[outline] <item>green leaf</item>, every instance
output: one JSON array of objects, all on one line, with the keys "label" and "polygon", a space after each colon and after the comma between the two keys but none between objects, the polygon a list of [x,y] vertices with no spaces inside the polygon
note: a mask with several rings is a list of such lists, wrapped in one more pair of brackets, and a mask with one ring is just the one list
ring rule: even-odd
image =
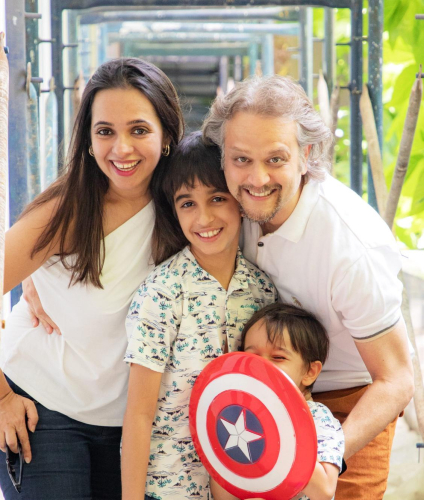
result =
[{"label": "green leaf", "polygon": [[416,63],[413,63],[404,68],[396,80],[392,97],[391,101],[387,105],[391,107],[397,107],[409,100],[410,92],[414,83],[416,78],[416,74],[418,69]]}]

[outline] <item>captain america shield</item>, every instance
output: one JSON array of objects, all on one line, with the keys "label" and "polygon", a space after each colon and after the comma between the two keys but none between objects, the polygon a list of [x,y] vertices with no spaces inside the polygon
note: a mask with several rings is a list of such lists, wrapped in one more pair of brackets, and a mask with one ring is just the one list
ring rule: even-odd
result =
[{"label": "captain america shield", "polygon": [[189,416],[191,433],[196,450],[203,464],[214,479],[226,490],[241,499],[258,497],[268,500],[289,500],[298,494],[305,486],[312,475],[317,458],[317,439],[314,422],[305,399],[289,377],[267,360],[249,353],[230,353],[215,359],[201,372],[194,385],[191,397]]}]

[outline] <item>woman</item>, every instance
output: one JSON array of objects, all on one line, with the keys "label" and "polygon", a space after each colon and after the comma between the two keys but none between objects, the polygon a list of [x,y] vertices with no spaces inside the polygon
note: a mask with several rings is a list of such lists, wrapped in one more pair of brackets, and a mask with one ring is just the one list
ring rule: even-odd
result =
[{"label": "woman", "polygon": [[[0,375],[0,447],[4,450],[7,443],[12,450],[17,451],[16,440],[20,441],[26,462],[22,492],[18,497],[7,474],[4,460],[0,460],[0,484],[6,499],[121,499],[119,451],[122,422],[125,408],[128,370],[122,361],[127,343],[124,322],[132,296],[151,268],[151,236],[154,224],[154,214],[149,186],[157,163],[166,162],[170,149],[178,143],[183,131],[183,122],[176,92],[167,77],[155,66],[137,59],[120,59],[103,64],[87,84],[75,124],[66,173],[28,206],[6,237],[5,292],[31,274],[46,312],[59,327],[62,335],[47,336],[42,326],[34,327],[26,302],[22,299],[12,311],[2,341],[2,368],[8,379]],[[25,419],[31,433],[28,441]]]}]

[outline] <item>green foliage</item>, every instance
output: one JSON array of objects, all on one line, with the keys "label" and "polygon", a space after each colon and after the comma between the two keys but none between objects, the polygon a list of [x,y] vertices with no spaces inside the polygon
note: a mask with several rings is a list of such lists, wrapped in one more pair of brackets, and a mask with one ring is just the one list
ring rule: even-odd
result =
[{"label": "green foliage", "polygon": [[[384,88],[384,159],[387,166],[385,174],[389,186],[392,178],[402,135],[409,102],[410,93],[420,64],[424,64],[424,21],[415,19],[415,14],[424,13],[424,0],[386,0],[384,6],[385,11],[383,52],[384,58],[383,84]],[[424,248],[424,105],[422,100],[421,111],[419,115],[409,164],[396,215],[395,224],[396,235],[408,248]]]},{"label": "green foliage", "polygon": [[[383,66],[383,124],[384,128],[383,155],[387,185],[389,190],[395,166],[404,127],[411,90],[420,64],[424,64],[424,20],[415,20],[415,14],[424,13],[424,0],[384,0]],[[395,231],[398,238],[409,248],[424,248],[424,103],[422,103],[409,164],[395,220]],[[344,183],[349,184],[349,157],[350,153],[348,92],[342,89],[338,126],[338,138],[335,150],[335,176]],[[335,9],[335,42],[348,42],[350,38],[350,11],[346,9]],[[336,50],[336,60],[337,78],[340,85],[346,85],[349,81],[349,47],[338,46]],[[323,9],[314,9],[314,36],[324,37],[323,25],[324,19]],[[367,196],[367,161],[365,153],[363,163],[364,180],[363,187],[365,200]],[[368,30],[367,3],[365,0],[363,21],[364,35]],[[367,72],[367,45],[364,43],[364,82],[368,81]]]}]

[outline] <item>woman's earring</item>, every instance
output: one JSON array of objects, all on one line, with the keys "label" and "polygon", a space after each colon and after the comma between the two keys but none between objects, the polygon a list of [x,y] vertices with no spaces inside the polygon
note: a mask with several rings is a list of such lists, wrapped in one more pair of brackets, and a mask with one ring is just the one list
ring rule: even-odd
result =
[{"label": "woman's earring", "polygon": [[162,155],[165,156],[169,156],[170,152],[170,146],[168,143],[163,149],[162,151]]},{"label": "woman's earring", "polygon": [[92,145],[90,145],[89,150],[88,149],[90,155],[94,157],[94,153]]}]

